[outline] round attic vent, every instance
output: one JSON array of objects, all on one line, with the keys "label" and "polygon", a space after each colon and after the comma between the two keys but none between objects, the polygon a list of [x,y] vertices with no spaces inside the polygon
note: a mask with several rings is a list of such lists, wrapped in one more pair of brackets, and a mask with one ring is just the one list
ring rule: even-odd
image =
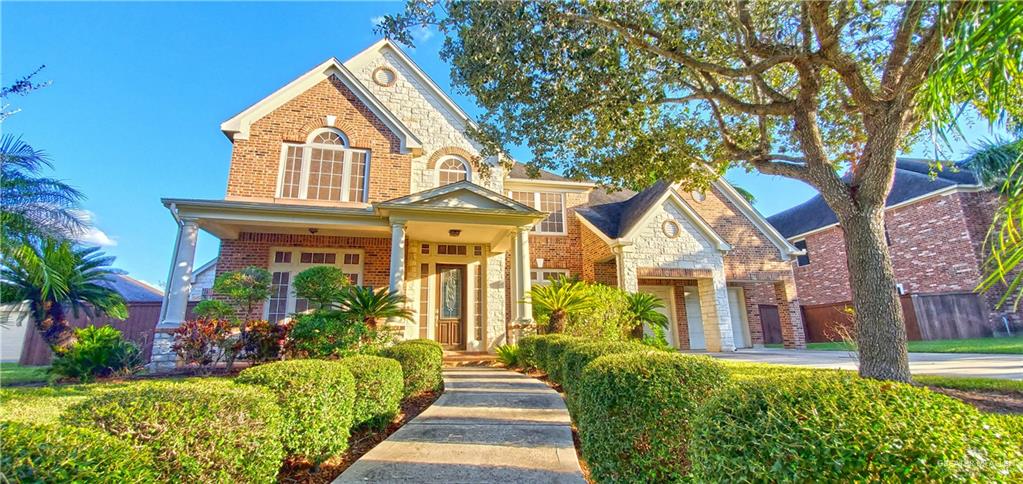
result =
[{"label": "round attic vent", "polygon": [[394,85],[397,79],[397,75],[395,71],[389,67],[382,66],[375,69],[372,74],[372,78],[375,83],[383,87],[389,87]]},{"label": "round attic vent", "polygon": [[681,229],[680,225],[674,220],[670,219],[664,221],[662,225],[662,231],[666,237],[673,239],[676,238],[680,235]]},{"label": "round attic vent", "polygon": [[694,200],[698,202],[702,202],[706,199],[706,195],[705,192],[699,191],[692,191],[691,194]]}]

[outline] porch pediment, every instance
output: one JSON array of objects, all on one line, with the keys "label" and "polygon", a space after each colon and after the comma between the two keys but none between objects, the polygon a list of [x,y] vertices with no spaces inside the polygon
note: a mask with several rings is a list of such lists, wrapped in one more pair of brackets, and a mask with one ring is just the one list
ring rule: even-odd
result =
[{"label": "porch pediment", "polygon": [[539,216],[543,213],[486,188],[467,181],[463,181],[423,191],[383,202],[376,205],[380,209],[437,209],[454,208],[476,210],[488,212],[498,211],[514,214],[534,215]]}]

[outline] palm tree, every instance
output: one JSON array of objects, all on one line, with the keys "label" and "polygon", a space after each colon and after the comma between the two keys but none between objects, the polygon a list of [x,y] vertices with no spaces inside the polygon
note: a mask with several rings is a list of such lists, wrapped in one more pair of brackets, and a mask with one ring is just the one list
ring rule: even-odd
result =
[{"label": "palm tree", "polygon": [[352,286],[341,300],[342,313],[350,319],[362,321],[370,328],[375,329],[381,320],[396,318],[412,321],[412,311],[404,307],[405,297],[385,287],[375,291],[370,287]]},{"label": "palm tree", "polygon": [[549,316],[547,332],[552,333],[561,333],[565,331],[568,315],[588,309],[592,306],[591,299],[584,283],[561,277],[546,285],[533,285],[528,296],[533,305],[534,319],[538,316],[545,315]]},{"label": "palm tree", "polygon": [[74,247],[71,242],[46,238],[33,242],[26,242],[10,248],[4,252],[0,266],[0,288],[4,302],[29,301],[36,328],[53,351],[60,355],[76,342],[75,332],[66,319],[69,308],[76,317],[82,310],[91,317],[101,313],[117,319],[125,319],[128,315],[127,308],[121,295],[105,284],[116,272],[109,267],[114,258],[106,256],[95,247]]},{"label": "palm tree", "polygon": [[44,152],[33,148],[19,138],[5,134],[0,141],[0,222],[3,228],[3,236],[6,246],[26,237],[69,237],[79,233],[87,226],[82,214],[77,205],[84,197],[82,193],[58,179],[39,176],[39,171],[53,166]]},{"label": "palm tree", "polygon": [[638,292],[628,294],[627,299],[629,307],[629,312],[633,319],[635,325],[634,332],[637,337],[642,337],[643,325],[646,324],[652,327],[659,327],[663,329],[667,329],[669,322],[667,317],[657,310],[666,307],[663,301],[659,298],[649,293]]},{"label": "palm tree", "polygon": [[1023,152],[1023,139],[1012,141],[1001,139],[992,140],[988,139],[983,141],[972,147],[964,165],[977,175],[981,183],[988,187],[997,187],[1004,190],[1010,172],[1014,164]]}]

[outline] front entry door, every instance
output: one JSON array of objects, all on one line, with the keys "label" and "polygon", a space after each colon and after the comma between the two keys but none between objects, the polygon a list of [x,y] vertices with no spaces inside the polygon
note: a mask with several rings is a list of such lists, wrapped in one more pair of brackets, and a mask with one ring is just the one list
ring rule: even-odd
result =
[{"label": "front entry door", "polygon": [[445,349],[454,350],[465,350],[466,306],[466,267],[462,265],[445,265],[437,264],[437,270],[439,277],[438,304],[439,311],[436,332],[437,340]]}]

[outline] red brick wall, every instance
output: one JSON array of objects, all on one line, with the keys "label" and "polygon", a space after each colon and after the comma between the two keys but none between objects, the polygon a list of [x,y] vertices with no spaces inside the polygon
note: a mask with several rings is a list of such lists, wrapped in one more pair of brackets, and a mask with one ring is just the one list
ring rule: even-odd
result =
[{"label": "red brick wall", "polygon": [[363,249],[365,253],[363,270],[364,284],[374,287],[385,287],[389,284],[390,238],[352,237],[291,234],[253,233],[242,232],[237,239],[222,239],[217,267],[217,275],[251,266],[268,268],[270,264],[270,247],[350,248]]},{"label": "red brick wall", "polygon": [[[589,227],[583,226],[577,220],[576,224],[580,226],[580,239],[581,267],[580,276],[583,280],[600,282],[608,284],[607,280],[613,280],[617,285],[617,273],[614,263],[613,255],[607,243],[592,231]],[[608,274],[609,267],[611,272]]]},{"label": "red brick wall", "polygon": [[565,223],[567,235],[546,235],[531,233],[529,237],[530,247],[531,267],[537,267],[536,258],[544,258],[544,268],[559,269],[568,269],[572,275],[579,275],[582,271],[582,255],[580,251],[581,241],[581,225],[575,213],[577,207],[587,202],[588,194],[565,193]]},{"label": "red brick wall", "polygon": [[[227,198],[272,201],[275,197],[283,142],[305,142],[309,133],[324,126],[326,115],[337,116],[334,126],[347,134],[352,147],[371,150],[368,202],[382,201],[410,194],[411,155],[400,154],[398,138],[349,90],[337,78],[330,78],[319,83],[252,124],[248,140],[234,140],[227,190]],[[336,202],[322,202],[336,205]]]},{"label": "red brick wall", "polygon": [[[998,202],[997,195],[987,192],[977,192],[933,197],[886,211],[886,224],[896,279],[909,293],[924,293],[973,291],[982,277],[983,242]],[[840,227],[833,227],[805,237],[811,264],[794,268],[801,304],[811,305],[850,301],[851,295],[843,235]],[[990,302],[997,299],[997,294],[985,296]]]}]

